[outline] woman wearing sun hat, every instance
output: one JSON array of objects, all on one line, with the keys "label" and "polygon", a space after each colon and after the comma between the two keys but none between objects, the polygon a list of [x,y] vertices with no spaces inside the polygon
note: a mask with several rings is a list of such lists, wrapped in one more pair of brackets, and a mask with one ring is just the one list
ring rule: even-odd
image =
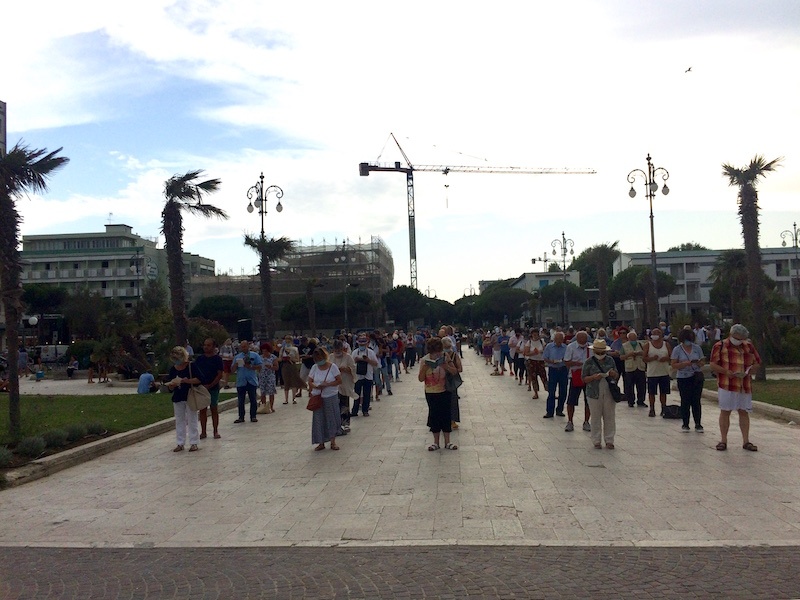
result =
[{"label": "woman wearing sun hat", "polygon": [[604,439],[607,449],[614,449],[615,425],[615,414],[616,404],[610,392],[607,377],[617,381],[619,376],[614,360],[608,353],[608,347],[604,339],[595,339],[592,345],[594,357],[586,360],[582,368],[582,378],[585,384],[585,391],[591,411],[591,436],[595,449],[603,448],[601,442]]}]

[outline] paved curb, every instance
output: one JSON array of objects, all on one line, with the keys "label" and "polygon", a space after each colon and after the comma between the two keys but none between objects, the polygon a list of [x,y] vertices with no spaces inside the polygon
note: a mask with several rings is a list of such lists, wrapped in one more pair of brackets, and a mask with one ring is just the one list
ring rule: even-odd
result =
[{"label": "paved curb", "polygon": [[[0,488],[16,487],[48,476],[68,468],[88,461],[122,448],[173,430],[175,426],[175,418],[173,417],[146,426],[111,436],[47,457],[33,461],[18,469],[5,474],[5,481],[0,482]],[[223,412],[237,407],[237,398],[232,398],[219,403],[219,411]]]},{"label": "paved curb", "polygon": [[[800,423],[800,411],[753,400],[753,412],[770,417],[780,419],[789,422]],[[703,390],[702,397],[708,400],[718,402],[718,392],[710,390]]]}]

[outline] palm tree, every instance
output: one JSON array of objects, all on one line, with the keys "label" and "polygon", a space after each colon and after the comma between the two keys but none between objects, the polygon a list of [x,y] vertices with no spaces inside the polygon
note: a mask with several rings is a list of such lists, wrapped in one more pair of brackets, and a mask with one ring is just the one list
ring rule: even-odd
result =
[{"label": "palm tree", "polygon": [[744,303],[748,297],[747,288],[748,284],[746,256],[744,251],[739,249],[732,249],[720,252],[710,273],[710,277],[714,284],[712,295],[719,293],[721,297],[717,306],[722,310],[725,305],[729,308],[732,319],[739,323],[744,321]]},{"label": "palm tree", "polygon": [[[748,293],[753,307],[753,340],[768,354],[765,340],[767,317],[764,303],[765,297],[759,240],[759,218],[758,195],[756,187],[759,180],[778,167],[782,158],[766,161],[762,155],[756,155],[745,168],[737,168],[727,164],[722,164],[723,176],[727,178],[730,186],[737,186],[739,190],[738,195],[739,212],[747,264]],[[765,379],[765,368],[758,371],[758,379]]]},{"label": "palm tree", "polygon": [[202,202],[204,196],[218,190],[221,183],[219,179],[211,179],[200,182],[196,181],[202,174],[202,170],[194,170],[181,175],[175,175],[165,182],[164,191],[166,201],[162,214],[162,232],[165,237],[165,245],[169,277],[171,306],[177,343],[182,346],[186,343],[188,332],[184,284],[183,255],[183,237],[182,210],[208,218],[214,216],[224,219],[228,218],[227,214],[220,208]]},{"label": "palm tree", "polygon": [[42,193],[47,190],[47,178],[54,171],[67,163],[70,159],[58,155],[62,148],[49,152],[45,149],[31,149],[19,142],[7,153],[0,153],[0,293],[5,313],[9,379],[9,433],[13,440],[21,437],[21,419],[18,372],[18,324],[23,313],[22,292],[20,278],[22,267],[19,254],[19,228],[21,219],[15,204],[18,197],[29,192]]},{"label": "palm tree", "polygon": [[261,287],[263,318],[263,323],[267,330],[267,338],[271,340],[275,338],[275,328],[274,309],[272,301],[272,277],[270,264],[282,258],[294,249],[295,243],[287,237],[273,238],[266,238],[262,236],[255,237],[250,235],[245,235],[244,243],[259,255],[259,271]]},{"label": "palm tree", "polygon": [[609,282],[609,276],[612,271],[613,264],[619,255],[618,245],[620,241],[616,241],[612,244],[601,244],[594,246],[588,250],[587,256],[587,260],[595,265],[597,274],[597,280],[599,292],[599,308],[601,312],[601,323],[605,323],[610,305],[608,288]]}]

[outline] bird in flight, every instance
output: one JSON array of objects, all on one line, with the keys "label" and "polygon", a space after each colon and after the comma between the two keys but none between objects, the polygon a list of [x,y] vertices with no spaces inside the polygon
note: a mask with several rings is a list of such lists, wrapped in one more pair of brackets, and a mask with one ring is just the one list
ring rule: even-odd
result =
[{"label": "bird in flight", "polygon": [[686,69],[685,73],[688,73],[692,71],[692,67],[688,67],[690,68]]}]

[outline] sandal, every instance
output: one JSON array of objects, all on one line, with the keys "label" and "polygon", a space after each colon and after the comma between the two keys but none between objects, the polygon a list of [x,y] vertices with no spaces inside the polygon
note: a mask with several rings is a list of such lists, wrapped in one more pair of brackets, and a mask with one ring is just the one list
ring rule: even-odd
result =
[{"label": "sandal", "polygon": [[458,448],[459,447],[455,444],[451,443],[446,443],[448,444],[445,444],[444,448],[450,450],[457,450]]},{"label": "sandal", "polygon": [[222,436],[218,433],[216,431],[213,435],[213,438],[216,439],[220,439],[221,437]]},{"label": "sandal", "polygon": [[615,447],[613,443],[607,443],[606,446],[606,448],[611,450],[615,449]]},{"label": "sandal", "polygon": [[336,451],[340,450],[340,447],[337,445],[333,445],[333,443],[330,447],[331,450]]},{"label": "sandal", "polygon": [[325,449],[325,445],[323,444],[318,444],[320,445],[316,446],[314,450],[316,451],[320,451]]},{"label": "sandal", "polygon": [[434,444],[429,445],[427,449],[429,450],[427,451],[435,451],[439,449],[440,449],[440,447],[439,445],[434,443]]},{"label": "sandal", "polygon": [[599,444],[594,444],[594,448],[597,449],[602,449],[602,445],[598,443]]},{"label": "sandal", "polygon": [[182,445],[177,445],[173,450],[173,452],[180,452],[184,450],[184,446]]},{"label": "sandal", "polygon": [[743,449],[750,451],[755,452],[758,450],[757,446],[751,443],[752,442],[748,442],[743,445]]},{"label": "sandal", "polygon": [[199,448],[197,444],[192,444],[190,447],[189,452],[195,452],[199,450]]},{"label": "sandal", "polygon": [[727,444],[724,442],[719,442],[716,446],[716,450],[721,451],[725,451],[727,448]]},{"label": "sandal", "polygon": [[289,404],[288,400],[287,400],[283,402],[284,405],[288,405]]}]

